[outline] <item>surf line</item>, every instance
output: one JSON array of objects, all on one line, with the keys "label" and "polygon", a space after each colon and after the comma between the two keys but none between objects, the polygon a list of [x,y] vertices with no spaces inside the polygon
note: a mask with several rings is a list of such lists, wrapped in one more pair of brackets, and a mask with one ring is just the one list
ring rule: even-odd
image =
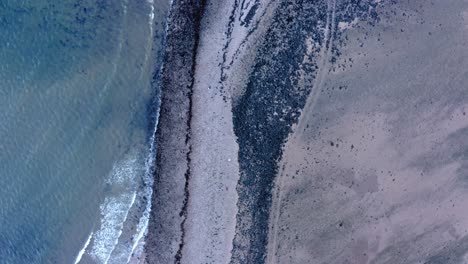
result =
[{"label": "surf line", "polygon": [[93,236],[94,232],[91,232],[90,235],[89,235],[87,240],[75,259],[74,264],[78,264],[81,260],[81,258],[82,258],[84,254],[86,249],[90,243]]}]

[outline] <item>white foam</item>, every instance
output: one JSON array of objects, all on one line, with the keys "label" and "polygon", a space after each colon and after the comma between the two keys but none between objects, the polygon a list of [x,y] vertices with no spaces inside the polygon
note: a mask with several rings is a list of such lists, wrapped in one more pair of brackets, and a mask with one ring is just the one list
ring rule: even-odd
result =
[{"label": "white foam", "polygon": [[120,163],[116,166],[114,166],[111,173],[106,181],[107,184],[114,186],[120,185],[124,185],[126,184],[134,178],[137,168],[136,169],[137,163],[137,162],[136,158],[131,157],[133,158],[128,158],[123,162]]},{"label": "white foam", "polygon": [[90,255],[99,263],[107,263],[122,233],[123,225],[128,215],[129,211],[135,202],[136,198],[136,192],[135,179],[138,173],[138,164],[136,158],[130,157],[113,167],[108,179],[107,184],[114,188],[120,188],[119,193],[106,197],[103,203],[100,207],[102,217],[100,229],[95,234],[93,245]]},{"label": "white foam", "polygon": [[[154,181],[153,177],[154,169],[154,163],[156,154],[155,143],[155,137],[159,121],[159,113],[160,109],[158,108],[155,114],[155,122],[154,126],[153,133],[150,139],[150,148],[148,156],[145,162],[145,174],[143,180],[145,185],[144,189],[144,193],[147,199],[145,209],[142,216],[139,220],[136,237],[134,237],[133,242],[132,249],[127,259],[128,264],[134,254],[140,254],[143,249],[145,243],[144,239],[147,233],[148,224],[151,211],[151,203],[153,192],[153,187]],[[151,34],[153,34],[153,30],[152,26],[154,17],[154,0],[148,0],[151,6],[150,21]],[[159,106],[161,103],[160,98],[157,98],[156,102]],[[173,0],[170,1],[170,7],[173,3]],[[167,24],[166,26],[166,33],[167,31]]]},{"label": "white foam", "polygon": [[[145,209],[142,216],[139,220],[139,222],[137,228],[137,232],[135,236],[133,238],[134,243],[133,243],[130,254],[129,253],[127,260],[128,264],[132,256],[136,251],[138,245],[144,246],[144,241],[142,240],[144,237],[147,231],[147,227],[149,222],[149,218],[151,210],[152,183],[151,185],[146,185],[144,192],[148,199],[147,198]],[[152,174],[147,173],[146,176],[151,176]],[[152,177],[151,180],[152,182]]]},{"label": "white foam", "polygon": [[[117,254],[119,259],[127,259],[128,263],[133,254],[140,254],[143,249],[144,242],[144,238],[146,234],[151,210],[151,202],[153,182],[153,167],[155,156],[154,135],[157,129],[159,112],[156,111],[154,131],[150,141],[151,142],[149,154],[145,162],[145,171],[143,179],[144,182],[143,195],[147,198],[144,211],[140,218],[134,236],[132,237],[133,245],[120,252],[115,252],[126,220],[130,211],[136,200],[137,194],[136,178],[141,167],[136,157],[128,158],[114,167],[106,182],[112,188],[116,187],[127,191],[106,198],[100,207],[101,213],[101,225],[99,230],[91,234],[83,249],[78,254],[75,264],[79,262],[84,254],[88,253],[96,262],[101,263],[113,262],[114,258]],[[151,49],[151,43],[153,39],[153,27],[155,15],[154,0],[146,0],[150,5],[149,21],[150,35],[147,48],[149,50],[145,56],[145,64],[149,59],[149,52]],[[101,96],[105,93],[110,83],[110,80],[116,71],[117,63],[114,63],[114,68],[100,95]],[[122,42],[119,42],[116,61],[120,60],[120,52],[122,48]],[[89,253],[85,251],[92,239],[93,234],[94,238],[91,249]],[[124,2],[124,17],[128,10]]]},{"label": "white foam", "polygon": [[80,262],[83,255],[84,255],[85,251],[89,244],[91,240],[94,233],[92,232],[91,232],[87,240],[82,248],[79,252],[76,258],[75,257],[75,261],[74,263],[76,264]]},{"label": "white foam", "polygon": [[[135,182],[138,175],[140,175],[140,164],[136,158],[132,157],[127,158],[125,161],[114,167],[113,171],[107,181],[108,185],[120,187],[125,186],[132,186],[129,188],[136,189],[132,193],[131,197],[126,193],[116,197],[108,198],[101,207],[103,217],[101,221],[101,229],[97,233],[102,232],[99,241],[93,249],[93,255],[95,259],[101,263],[113,262],[117,259],[120,261],[124,260],[128,263],[134,254],[140,254],[143,249],[144,241],[144,237],[147,231],[151,209],[151,201],[153,181],[153,165],[155,157],[154,132],[151,141],[150,150],[145,162],[143,179],[144,185],[141,191],[143,196],[147,198],[144,210],[140,218],[135,232],[132,238],[133,243],[131,247],[125,247],[125,250],[120,249],[118,253],[116,247],[122,233],[123,225],[128,217],[128,213],[136,201],[137,194]],[[155,131],[157,129],[158,119],[158,113],[156,113]]]},{"label": "white foam", "polygon": [[159,119],[159,112],[156,112],[155,121],[154,131],[151,137],[150,142],[150,150],[147,158],[145,164],[145,175],[143,179],[145,186],[143,192],[147,199],[145,209],[142,216],[139,220],[137,228],[137,233],[133,240],[134,242],[132,246],[131,252],[126,260],[128,264],[131,258],[134,253],[138,253],[136,249],[143,250],[138,248],[140,244],[142,249],[146,241],[143,240],[147,232],[148,223],[151,210],[151,202],[153,191],[153,186],[154,182],[153,177],[153,166],[155,158],[155,148],[154,141]]},{"label": "white foam", "polygon": [[150,4],[150,8],[151,10],[149,14],[149,22],[151,33],[152,35],[153,29],[153,22],[155,14],[154,13],[154,2],[155,1],[151,0],[146,1]]},{"label": "white foam", "polygon": [[123,224],[128,214],[128,212],[131,207],[131,201],[134,194],[124,194],[111,198],[106,198],[104,203],[101,207],[101,212],[102,216],[101,223],[101,228],[96,232],[95,239],[91,253],[91,256],[100,263],[107,263],[113,250],[117,244],[122,231]]}]

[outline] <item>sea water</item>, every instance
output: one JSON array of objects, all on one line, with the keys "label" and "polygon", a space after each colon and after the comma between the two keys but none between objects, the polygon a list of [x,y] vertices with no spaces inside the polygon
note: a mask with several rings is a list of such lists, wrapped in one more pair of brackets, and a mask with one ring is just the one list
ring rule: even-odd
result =
[{"label": "sea water", "polygon": [[154,129],[154,105],[157,89],[151,85],[154,72],[158,70],[162,45],[161,37],[169,1],[131,0],[1,0],[0,6],[0,263],[126,263],[138,249],[146,228],[152,181],[149,171],[152,155],[151,137]]}]

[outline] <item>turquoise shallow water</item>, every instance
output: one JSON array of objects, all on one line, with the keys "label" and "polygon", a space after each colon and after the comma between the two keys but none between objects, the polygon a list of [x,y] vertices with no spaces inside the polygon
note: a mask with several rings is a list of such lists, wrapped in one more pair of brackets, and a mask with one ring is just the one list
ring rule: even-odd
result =
[{"label": "turquoise shallow water", "polygon": [[166,0],[156,4],[150,1],[100,0],[20,1],[0,1],[0,186],[0,263],[74,263],[79,256],[81,263],[121,263],[135,247],[135,242],[144,228],[146,202],[148,193],[145,163],[148,159],[150,136],[152,131],[150,106],[155,95],[151,86],[152,74],[157,67],[158,53],[161,47],[158,34],[164,27]]}]

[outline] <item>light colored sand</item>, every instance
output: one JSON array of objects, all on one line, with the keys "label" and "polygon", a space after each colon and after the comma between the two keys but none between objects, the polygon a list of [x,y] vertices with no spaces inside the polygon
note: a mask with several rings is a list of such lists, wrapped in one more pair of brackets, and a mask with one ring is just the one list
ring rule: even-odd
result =
[{"label": "light colored sand", "polygon": [[191,140],[192,148],[190,168],[191,172],[191,179],[189,183],[189,191],[188,214],[185,226],[186,232],[182,258],[182,263],[228,263],[234,235],[237,209],[237,196],[236,187],[239,176],[239,171],[237,158],[238,148],[233,129],[230,93],[220,88],[221,68],[223,47],[226,42],[226,33],[230,13],[232,8],[230,2],[225,1],[209,4],[204,15],[197,54],[196,63],[195,84],[193,90],[193,100],[191,128]]},{"label": "light colored sand", "polygon": [[[243,6],[239,4],[235,10],[231,36],[227,35],[230,15],[233,10],[233,1],[208,1],[202,22],[202,27],[197,55],[197,62],[193,95],[192,119],[191,126],[192,131],[191,138],[192,150],[190,167],[191,171],[191,179],[189,185],[188,217],[185,226],[186,231],[184,248],[182,254],[182,263],[228,263],[231,257],[231,253],[235,232],[238,196],[236,189],[239,178],[238,147],[233,129],[232,112],[232,103],[243,91],[249,71],[255,57],[255,46],[262,37],[276,4],[269,1],[260,1],[256,14],[251,21],[249,27],[240,25],[253,5],[255,1],[245,1]],[[257,25],[256,33],[248,36],[249,30]],[[221,80],[221,67],[223,67],[226,79]],[[226,61],[223,65],[223,53]]]},{"label": "light colored sand", "polygon": [[[255,34],[248,36],[249,30],[258,24],[268,24],[274,6],[268,1],[261,1],[249,27],[242,26],[241,22],[253,6],[254,1],[245,1],[244,6],[240,5],[235,9],[231,35],[227,36],[230,15],[233,9],[233,1],[209,1],[204,16],[197,55],[197,63],[193,93],[193,102],[191,127],[192,131],[191,140],[192,147],[191,162],[191,180],[189,184],[190,199],[188,205],[188,215],[185,227],[186,231],[185,242],[182,254],[182,263],[228,263],[231,257],[231,253],[235,232],[238,196],[236,190],[239,178],[238,147],[233,129],[232,114],[232,102],[241,94],[246,83],[246,78],[254,58],[255,46],[265,32],[265,25],[259,25]],[[220,85],[221,76],[221,67],[224,67],[225,78]],[[223,65],[223,53],[226,61]]]},{"label": "light colored sand", "polygon": [[[338,64],[348,64],[345,70],[337,69],[325,77],[316,104],[305,111],[294,133],[284,148],[281,173],[282,185],[275,195],[272,208],[279,213],[275,226],[270,229],[269,263],[466,263],[468,246],[468,215],[464,210],[468,197],[468,167],[466,134],[468,130],[468,98],[466,89],[468,60],[466,21],[462,16],[468,8],[468,1],[446,1],[421,6],[399,5],[395,7],[398,15],[374,28],[348,29],[350,39]],[[349,68],[348,57],[355,61]],[[362,37],[365,32],[369,33],[366,41]],[[277,242],[273,244],[271,238],[276,236]]]},{"label": "light colored sand", "polygon": [[270,232],[267,249],[267,263],[275,260],[276,249],[282,242],[278,241],[279,225],[279,221],[281,206],[283,199],[283,190],[288,183],[287,179],[282,171],[285,166],[290,166],[291,162],[298,159],[302,162],[307,158],[303,157],[300,152],[296,151],[297,146],[302,144],[299,139],[308,123],[304,121],[307,117],[307,113],[312,111],[319,98],[320,94],[326,74],[329,69],[331,50],[332,46],[327,44],[333,43],[334,38],[336,1],[330,0],[327,3],[328,11],[324,31],[324,40],[318,54],[312,53],[314,43],[311,42],[310,38],[305,40],[308,48],[303,60],[303,64],[308,62],[309,57],[314,56],[318,62],[319,71],[315,78],[311,78],[307,72],[301,69],[301,78],[300,85],[305,86],[312,86],[313,88],[307,100],[297,124],[292,127],[295,132],[289,137],[288,142],[285,146],[284,151],[284,155],[278,166],[280,168],[280,172],[276,180],[273,192],[273,199],[271,211],[269,228]]}]

